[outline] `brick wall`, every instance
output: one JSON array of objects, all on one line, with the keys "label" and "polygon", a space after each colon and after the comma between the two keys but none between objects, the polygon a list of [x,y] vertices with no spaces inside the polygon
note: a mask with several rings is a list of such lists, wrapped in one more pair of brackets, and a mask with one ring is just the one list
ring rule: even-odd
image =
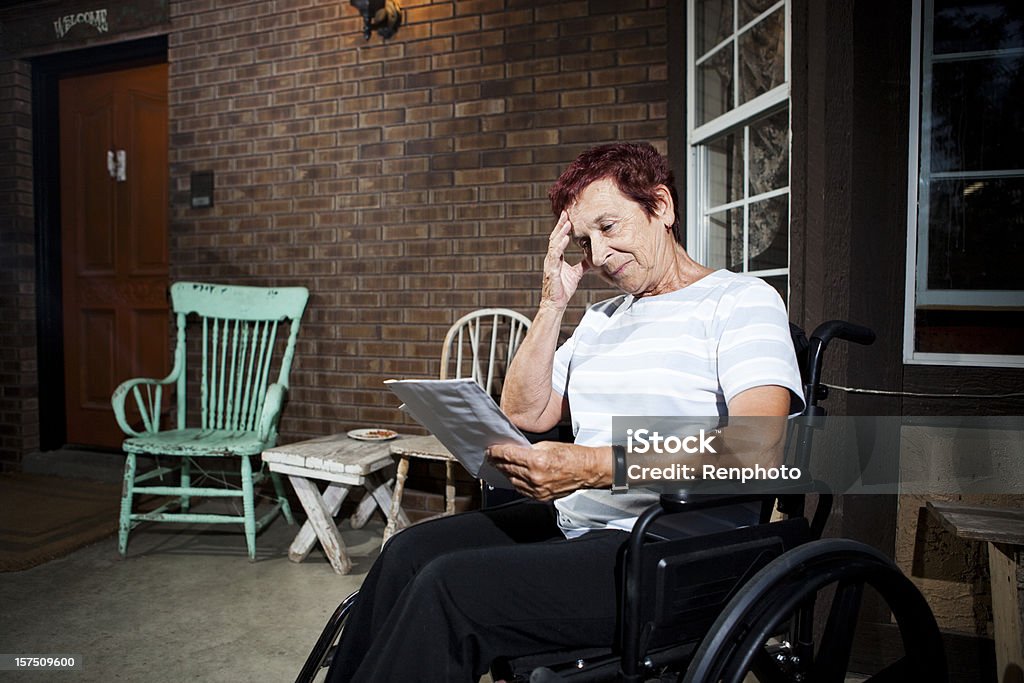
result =
[{"label": "brick wall", "polygon": [[22,455],[38,449],[38,401],[36,352],[35,253],[32,195],[31,77],[28,62],[4,59],[0,64],[0,246],[0,317],[3,321],[0,331],[0,470],[15,468]]},{"label": "brick wall", "polygon": [[[534,315],[543,253],[553,222],[545,192],[567,162],[594,143],[644,139],[666,149],[665,10],[662,0],[551,2],[512,0],[403,1],[405,21],[394,39],[362,39],[362,19],[345,1],[307,0],[292,3],[183,0],[171,2],[173,29],[170,39],[171,278],[258,284],[305,284],[313,292],[300,341],[281,438],[291,440],[368,425],[409,426],[395,410],[398,402],[381,384],[389,377],[437,376],[441,341],[449,324],[465,312],[483,306],[506,306]],[[190,172],[211,169],[216,173],[215,207],[191,210],[188,199]],[[570,312],[570,322],[577,320],[585,304],[609,294],[592,283]]]}]

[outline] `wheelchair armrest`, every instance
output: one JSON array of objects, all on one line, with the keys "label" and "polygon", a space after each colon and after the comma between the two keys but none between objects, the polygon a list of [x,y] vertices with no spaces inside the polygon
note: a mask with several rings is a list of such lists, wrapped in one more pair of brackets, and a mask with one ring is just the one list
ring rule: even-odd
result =
[{"label": "wheelchair armrest", "polygon": [[809,490],[801,489],[793,493],[780,492],[773,494],[697,494],[685,492],[662,493],[659,500],[659,506],[664,514],[684,513],[690,511],[704,510],[758,501],[764,504],[777,501],[779,511],[788,517],[805,516],[804,508],[805,494],[812,493],[817,495],[816,504],[809,521],[814,538],[820,538],[823,532],[832,508],[833,496],[830,490],[816,480]]},{"label": "wheelchair armrest", "polygon": [[758,494],[695,494],[691,492],[681,491],[680,492],[662,493],[659,500],[662,509],[667,513],[674,513],[695,510],[703,510],[756,501],[760,502],[769,497],[774,498],[774,495]]}]

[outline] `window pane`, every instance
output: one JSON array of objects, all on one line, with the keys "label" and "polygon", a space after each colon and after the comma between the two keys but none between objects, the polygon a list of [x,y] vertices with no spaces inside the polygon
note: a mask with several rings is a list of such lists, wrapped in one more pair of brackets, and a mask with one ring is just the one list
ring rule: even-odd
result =
[{"label": "window pane", "polygon": [[[695,189],[689,237],[694,241],[694,250],[707,266],[740,272],[772,272],[773,283],[784,298],[788,291],[788,203],[790,139],[788,102],[781,97],[758,98],[785,85],[787,58],[787,10],[791,4],[784,0],[687,0],[686,5],[694,20],[688,25],[688,45],[695,61],[688,65],[693,77],[687,133],[693,145],[688,180]],[[735,116],[740,105],[746,105],[742,118]],[[714,137],[704,134],[714,125]]]},{"label": "window pane", "polygon": [[743,213],[741,207],[711,214],[708,218],[709,224],[709,261],[706,265],[714,268],[725,267],[735,272],[741,272],[743,268]]},{"label": "window pane", "polygon": [[739,36],[739,66],[740,104],[749,101],[783,83],[785,78],[785,44],[784,11],[780,8]]},{"label": "window pane", "polygon": [[788,186],[789,180],[789,134],[789,113],[787,109],[753,123],[750,127],[750,161],[749,165],[750,179],[749,195],[755,195]]},{"label": "window pane", "polygon": [[733,48],[734,44],[730,42],[698,67],[697,82],[697,117],[700,125],[732,109],[734,105],[732,96],[733,84]]},{"label": "window pane", "polygon": [[980,180],[933,180],[930,195],[928,235],[928,289],[945,290],[1024,290],[1024,205],[1024,177]]},{"label": "window pane", "polygon": [[788,267],[788,209],[789,199],[788,195],[783,195],[751,204],[749,210],[749,270],[753,271]]},{"label": "window pane", "polygon": [[695,8],[695,13],[697,54],[698,58],[729,37],[733,32],[733,0],[697,0]]},{"label": "window pane", "polygon": [[743,159],[742,136],[729,134],[711,141],[707,146],[708,162],[707,176],[708,180],[708,203],[712,207],[738,200],[743,197]]},{"label": "window pane", "polygon": [[935,54],[941,54],[1024,47],[1024,4],[1017,0],[1000,1],[986,0],[934,0],[934,28],[933,49]]},{"label": "window pane", "polygon": [[1001,311],[933,310],[917,309],[915,316],[915,348],[922,352],[954,353],[1019,354],[1024,347],[1024,311]]},{"label": "window pane", "polygon": [[772,5],[776,4],[777,0],[739,0],[739,26],[742,27],[770,8]]},{"label": "window pane", "polygon": [[1021,151],[1024,147],[1024,111],[1019,104],[1024,101],[1024,58],[1018,57],[978,59],[968,61],[937,63],[933,65],[932,80],[931,171],[936,172],[947,171],[1012,169],[1024,167]]}]

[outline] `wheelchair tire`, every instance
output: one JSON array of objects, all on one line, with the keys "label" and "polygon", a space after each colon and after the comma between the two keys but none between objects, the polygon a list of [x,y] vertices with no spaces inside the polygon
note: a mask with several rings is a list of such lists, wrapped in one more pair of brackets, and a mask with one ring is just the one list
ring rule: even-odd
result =
[{"label": "wheelchair tire", "polygon": [[343,600],[333,613],[307,658],[297,678],[295,683],[312,683],[322,668],[328,667],[333,656],[335,646],[343,629],[346,620],[357,599],[359,591],[357,589]]},{"label": "wheelchair tire", "polygon": [[[931,610],[916,587],[889,559],[868,545],[845,539],[826,539],[804,544],[771,561],[740,589],[718,617],[694,655],[683,679],[684,683],[741,683],[749,671],[760,681],[804,681],[818,683],[844,683],[856,629],[857,615],[865,587],[871,587],[885,600],[897,623],[903,644],[903,656],[869,678],[872,683],[917,680],[946,683],[948,677],[941,637]],[[778,650],[771,655],[767,646],[775,636],[802,620],[810,630],[815,600],[834,585],[835,590],[820,640],[815,643],[812,636],[794,657]]]}]

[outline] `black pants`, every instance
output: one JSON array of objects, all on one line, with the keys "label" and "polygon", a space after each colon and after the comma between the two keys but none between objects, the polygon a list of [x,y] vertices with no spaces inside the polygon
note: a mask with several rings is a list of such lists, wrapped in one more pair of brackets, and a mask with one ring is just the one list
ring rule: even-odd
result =
[{"label": "black pants", "polygon": [[392,538],[368,573],[346,625],[328,676],[328,681],[477,681],[495,657],[523,655],[567,648],[612,645],[616,633],[621,551],[628,535],[622,531],[597,530],[567,541],[556,525],[553,505],[534,501],[518,501],[503,506],[446,517],[413,526]]}]

